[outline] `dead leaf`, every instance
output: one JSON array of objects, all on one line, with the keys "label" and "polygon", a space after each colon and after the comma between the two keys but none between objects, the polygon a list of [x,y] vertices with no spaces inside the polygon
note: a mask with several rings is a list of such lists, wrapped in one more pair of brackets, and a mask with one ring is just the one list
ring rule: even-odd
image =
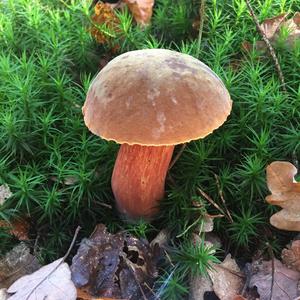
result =
[{"label": "dead leaf", "polygon": [[297,172],[297,170],[291,163],[287,162],[276,161],[267,166],[267,183],[268,187],[272,194],[266,197],[266,201],[271,204],[279,206],[283,208],[282,210],[271,216],[270,223],[275,227],[279,229],[287,230],[292,231],[300,231],[300,183],[296,182],[294,178]]},{"label": "dead leaf", "polygon": [[[279,260],[275,259],[274,262],[274,281],[272,293],[272,300],[292,299],[296,299],[299,295],[298,288],[297,288],[300,277],[300,273],[290,269],[283,265]],[[255,262],[251,264],[255,264],[255,271],[250,279],[249,285],[252,289],[252,287],[256,287],[258,292],[260,296],[260,300],[270,300],[272,284],[272,261],[263,261],[260,263]]]},{"label": "dead leaf", "polygon": [[7,229],[9,234],[13,235],[14,236],[21,241],[24,240],[24,241],[29,240],[28,233],[30,228],[30,224],[28,222],[25,218],[18,218],[20,219],[15,219],[10,222],[4,221],[5,220],[0,220],[0,227],[8,228]]},{"label": "dead leaf", "polygon": [[142,295],[141,288],[145,295],[149,294],[149,290],[146,286],[151,287],[157,274],[156,266],[156,262],[159,258],[154,255],[150,246],[147,241],[138,239],[123,233],[111,234],[106,231],[106,227],[102,224],[96,226],[95,230],[89,239],[83,239],[77,253],[73,258],[71,267],[72,275],[72,279],[77,288],[82,288],[94,297],[128,298],[132,300],[137,299],[142,299]]},{"label": "dead leaf", "polygon": [[24,243],[20,243],[4,256],[4,258],[0,260],[0,288],[7,288],[14,282],[18,279],[25,275],[30,274],[34,272],[40,268],[38,261],[34,256],[30,254],[30,250]]},{"label": "dead leaf", "polygon": [[211,279],[213,285],[213,289],[217,296],[222,300],[231,300],[240,293],[244,285],[244,277],[234,259],[232,259],[229,253],[221,264],[213,264],[213,270],[208,270],[209,275]]},{"label": "dead leaf", "polygon": [[154,0],[123,0],[123,2],[127,4],[129,9],[132,13],[134,18],[138,24],[144,26],[149,24],[152,16],[153,10]]},{"label": "dead leaf", "polygon": [[76,300],[77,293],[74,285],[71,279],[71,273],[69,267],[67,263],[63,262],[63,258],[61,258],[43,267],[37,271],[32,274],[24,276],[16,281],[14,284],[9,287],[8,292],[10,294],[14,294],[8,299],[13,300],[22,300],[26,299],[29,300],[44,299],[67,300]]},{"label": "dead leaf", "polygon": [[286,248],[288,249],[283,249],[281,255],[283,263],[290,268],[291,268],[296,271],[300,272],[300,240],[294,240],[291,245]]},{"label": "dead leaf", "polygon": [[12,194],[8,185],[6,184],[2,184],[4,185],[0,185],[0,205],[3,205],[6,199],[7,199],[12,196]]},{"label": "dead leaf", "polygon": [[260,25],[263,31],[268,39],[272,39],[282,23],[286,18],[288,14],[289,13],[283,13],[279,15],[272,18],[267,19]]}]

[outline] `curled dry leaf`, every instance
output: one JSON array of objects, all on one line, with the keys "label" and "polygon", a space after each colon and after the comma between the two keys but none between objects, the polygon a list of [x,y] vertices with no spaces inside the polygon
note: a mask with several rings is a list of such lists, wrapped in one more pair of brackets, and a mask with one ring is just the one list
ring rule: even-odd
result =
[{"label": "curled dry leaf", "polygon": [[300,231],[300,184],[294,180],[297,170],[291,163],[287,162],[276,161],[270,164],[267,168],[267,183],[268,187],[272,194],[266,197],[266,201],[271,204],[279,206],[283,208],[282,210],[273,215],[270,219],[270,223],[275,227],[279,229],[287,230],[292,231]]},{"label": "curled dry leaf", "polygon": [[61,258],[43,267],[37,271],[29,275],[24,276],[11,285],[8,290],[8,294],[14,294],[8,299],[13,300],[29,300],[44,299],[67,300],[75,300],[77,296],[76,288],[71,280],[71,273],[69,267],[67,263],[63,262],[63,258]]},{"label": "curled dry leaf", "polygon": [[283,249],[281,256],[282,258],[283,263],[290,268],[296,271],[300,272],[300,240],[294,240],[291,245],[286,248],[288,249]]},{"label": "curled dry leaf", "polygon": [[6,199],[7,199],[12,196],[12,194],[8,185],[4,184],[2,185],[0,185],[0,205],[3,205]]},{"label": "curled dry leaf", "polygon": [[40,266],[37,259],[31,254],[29,249],[24,243],[20,243],[4,256],[4,258],[0,260],[0,288],[7,288],[14,282],[18,279],[25,275],[30,274],[38,270]]},{"label": "curled dry leaf", "polygon": [[132,13],[134,18],[138,24],[143,25],[143,26],[149,24],[151,19],[153,10],[154,0],[123,0],[123,2],[127,4],[129,8]]},{"label": "curled dry leaf", "polygon": [[[272,280],[272,261],[266,261],[258,262],[256,261],[252,263],[254,271],[250,279],[249,284],[249,288],[256,287],[258,292],[260,296],[260,300],[266,300],[299,299],[298,283],[300,278],[300,273],[295,271],[288,268],[284,265],[278,260],[274,258],[274,277]],[[272,299],[271,296],[271,290],[272,292]],[[271,287],[273,282],[273,288]]]},{"label": "curled dry leaf", "polygon": [[153,284],[154,279],[157,275],[156,264],[157,257],[153,254],[152,249],[147,241],[137,239],[131,236],[128,236],[123,233],[111,234],[106,231],[106,227],[102,224],[98,225],[89,239],[83,239],[77,253],[73,258],[71,267],[72,275],[72,279],[77,288],[82,288],[87,292],[94,297],[114,298],[137,299],[142,299],[143,294],[148,295],[149,289]]}]

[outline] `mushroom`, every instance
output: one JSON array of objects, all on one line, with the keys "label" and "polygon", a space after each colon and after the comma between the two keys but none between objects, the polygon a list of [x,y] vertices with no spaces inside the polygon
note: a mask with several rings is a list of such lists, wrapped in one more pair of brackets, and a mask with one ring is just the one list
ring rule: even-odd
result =
[{"label": "mushroom", "polygon": [[230,113],[232,105],[229,93],[220,79],[209,67],[195,58],[188,55],[165,49],[148,49],[128,52],[113,59],[100,71],[91,84],[83,107],[84,121],[91,132],[107,140],[111,140],[121,144],[113,171],[111,184],[119,211],[131,219],[142,218],[151,218],[158,210],[157,205],[164,195],[165,180],[175,145],[203,138],[222,125]]}]

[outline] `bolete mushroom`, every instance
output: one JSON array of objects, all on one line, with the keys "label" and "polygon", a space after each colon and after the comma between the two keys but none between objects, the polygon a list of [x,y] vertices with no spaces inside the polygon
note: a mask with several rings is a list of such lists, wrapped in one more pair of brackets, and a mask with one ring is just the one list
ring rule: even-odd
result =
[{"label": "bolete mushroom", "polygon": [[121,145],[114,167],[111,184],[119,211],[130,218],[151,217],[157,212],[158,201],[164,197],[165,178],[175,145],[199,139],[204,137],[223,124],[230,113],[232,105],[229,93],[220,79],[208,66],[191,56],[173,51],[162,49],[147,49],[128,52],[113,59],[103,68],[91,83],[83,109],[85,123],[91,132],[107,140],[113,140]]}]

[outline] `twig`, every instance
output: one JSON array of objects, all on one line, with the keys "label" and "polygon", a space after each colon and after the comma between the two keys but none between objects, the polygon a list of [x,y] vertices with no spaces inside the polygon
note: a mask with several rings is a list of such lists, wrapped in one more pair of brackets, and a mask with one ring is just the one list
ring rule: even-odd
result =
[{"label": "twig", "polygon": [[233,223],[233,220],[231,215],[227,207],[224,196],[223,192],[221,188],[219,178],[217,174],[214,174],[216,181],[219,194],[220,197],[222,201],[226,211],[226,213],[231,223]]},{"label": "twig", "polygon": [[168,171],[172,170],[171,169],[175,164],[180,157],[184,150],[186,146],[186,143],[182,144],[182,145],[180,149],[174,158],[171,162],[169,166]]},{"label": "twig", "polygon": [[286,87],[285,81],[279,62],[274,49],[266,35],[262,29],[251,5],[249,1],[250,0],[245,0],[246,3],[253,20],[255,22],[257,29],[261,35],[263,39],[266,44],[269,51],[272,57],[279,76],[280,82],[281,80],[282,87],[285,92],[287,92]]},{"label": "twig", "polygon": [[74,234],[73,239],[69,247],[69,248],[66,253],[61,260],[54,269],[51,270],[48,274],[48,275],[43,278],[32,290],[27,296],[25,300],[28,300],[35,290],[53,273],[58,269],[60,265],[64,263],[65,259],[67,258],[70,253],[70,252],[73,247],[77,237],[78,233],[81,228],[82,227],[78,226]]},{"label": "twig", "polygon": [[222,215],[224,215],[228,217],[217,203],[214,202],[210,196],[209,196],[203,191],[198,187],[197,186],[197,191],[208,201],[218,210],[220,211]]},{"label": "twig", "polygon": [[197,47],[197,57],[199,57],[200,53],[201,44],[202,38],[203,28],[205,13],[205,0],[201,0],[199,12],[200,23],[199,28],[198,38]]},{"label": "twig", "polygon": [[76,240],[78,234],[81,228],[82,227],[78,226],[75,231],[73,238],[68,250],[67,251],[63,258],[63,261],[60,263],[63,263],[69,255],[73,247]]}]

